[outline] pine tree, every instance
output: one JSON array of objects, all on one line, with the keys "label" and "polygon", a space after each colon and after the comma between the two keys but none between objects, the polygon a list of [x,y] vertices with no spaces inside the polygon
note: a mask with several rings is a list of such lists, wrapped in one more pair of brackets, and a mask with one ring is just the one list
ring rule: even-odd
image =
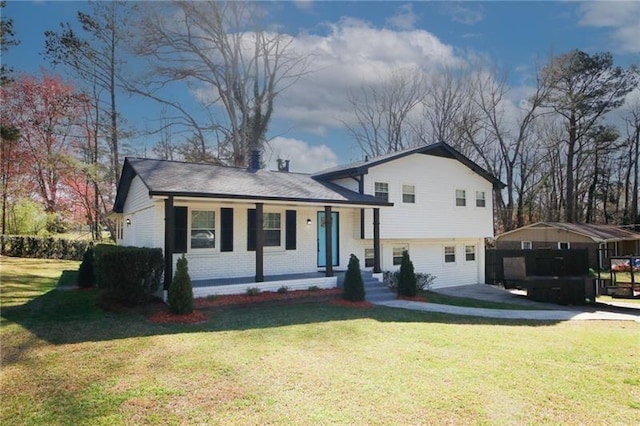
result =
[{"label": "pine tree", "polygon": [[178,259],[177,264],[176,273],[170,285],[168,297],[168,303],[170,312],[177,314],[187,314],[193,312],[193,292],[191,280],[188,271],[188,262],[184,254]]},{"label": "pine tree", "polygon": [[350,301],[363,301],[365,297],[364,285],[360,269],[359,259],[353,254],[351,254],[344,280],[343,293],[343,298]]},{"label": "pine tree", "polygon": [[78,271],[77,283],[79,287],[88,288],[93,287],[95,283],[94,262],[94,258],[93,249],[91,245],[83,255],[83,259]]},{"label": "pine tree", "polygon": [[410,259],[408,251],[404,250],[400,269],[398,286],[397,288],[398,296],[413,297],[417,295],[417,282],[413,264]]}]

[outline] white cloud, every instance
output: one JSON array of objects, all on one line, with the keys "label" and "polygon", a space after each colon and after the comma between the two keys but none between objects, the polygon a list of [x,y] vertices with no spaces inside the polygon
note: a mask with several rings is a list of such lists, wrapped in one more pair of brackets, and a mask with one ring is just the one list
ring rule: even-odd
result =
[{"label": "white cloud", "polygon": [[313,0],[294,0],[293,3],[297,8],[303,10],[307,11],[312,9],[313,7]]},{"label": "white cloud", "polygon": [[413,8],[412,4],[404,4],[398,8],[398,12],[393,16],[386,19],[387,25],[400,30],[409,30],[413,29],[419,17],[413,12]]},{"label": "white cloud", "polygon": [[458,2],[442,3],[442,13],[450,16],[453,21],[467,25],[471,25],[481,21],[484,19],[484,12],[482,6],[478,5],[474,7],[467,5],[463,5]]},{"label": "white cloud", "polygon": [[275,116],[291,121],[296,130],[303,130],[323,136],[328,128],[341,128],[343,121],[352,122],[353,113],[347,100],[349,91],[356,91],[364,84],[378,83],[380,79],[391,74],[394,69],[415,67],[427,73],[441,69],[443,65],[454,69],[466,66],[466,61],[457,55],[453,47],[445,44],[429,32],[422,30],[398,31],[386,28],[376,28],[361,20],[350,18],[344,18],[338,22],[326,24],[327,34],[301,34],[295,37],[293,47],[296,51],[313,56],[313,71],[284,92],[276,99],[277,105],[274,111]]},{"label": "white cloud", "polygon": [[614,43],[614,50],[625,53],[640,53],[640,2],[634,1],[617,1],[613,2],[587,2],[580,4],[578,12],[581,17],[579,21],[579,25],[594,27],[611,29],[610,37]]},{"label": "white cloud", "polygon": [[277,159],[290,160],[290,171],[294,172],[313,173],[337,165],[337,156],[327,145],[321,145],[311,146],[302,140],[280,137],[276,137],[270,141],[265,149],[265,159],[267,162],[267,168],[277,170]]}]

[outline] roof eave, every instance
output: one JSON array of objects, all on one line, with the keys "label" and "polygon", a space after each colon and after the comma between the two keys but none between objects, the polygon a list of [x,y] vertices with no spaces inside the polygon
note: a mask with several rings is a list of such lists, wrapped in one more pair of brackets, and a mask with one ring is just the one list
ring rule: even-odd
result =
[{"label": "roof eave", "polygon": [[354,207],[392,207],[394,204],[390,202],[378,201],[359,201],[328,199],[304,198],[290,197],[292,198],[251,195],[229,194],[200,193],[196,192],[152,191],[148,195],[159,197],[167,197],[171,196],[176,197],[195,198],[199,198],[215,200],[227,200],[252,202],[261,201],[276,201],[286,203],[312,204],[335,205],[344,205]]}]

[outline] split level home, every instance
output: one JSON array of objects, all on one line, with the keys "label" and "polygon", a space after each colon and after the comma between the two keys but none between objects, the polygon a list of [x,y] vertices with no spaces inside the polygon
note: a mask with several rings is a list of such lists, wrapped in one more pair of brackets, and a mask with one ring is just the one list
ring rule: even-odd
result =
[{"label": "split level home", "polygon": [[358,256],[362,268],[375,274],[399,268],[403,252],[408,250],[416,271],[435,275],[434,288],[484,282],[484,239],[493,236],[493,189],[505,186],[497,179],[446,143],[434,143],[310,174],[288,172],[288,166],[275,171],[260,168],[259,154],[254,153],[250,168],[243,168],[126,157],[114,207],[118,221],[117,244],[122,245],[162,248],[165,254],[165,291],[169,285],[179,255],[186,254],[195,295],[243,293],[249,286],[271,291],[285,285],[290,289],[311,287],[329,288],[337,285],[336,275],[345,270],[351,254]]}]

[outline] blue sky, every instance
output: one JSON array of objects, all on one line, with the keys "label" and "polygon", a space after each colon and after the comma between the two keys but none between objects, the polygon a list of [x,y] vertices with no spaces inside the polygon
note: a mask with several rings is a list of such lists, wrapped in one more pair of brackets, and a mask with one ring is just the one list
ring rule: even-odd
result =
[{"label": "blue sky", "polygon": [[[275,116],[270,131],[273,162],[278,155],[291,159],[293,170],[312,171],[362,157],[341,122],[350,116],[345,93],[395,67],[408,65],[428,68],[449,60],[466,67],[476,58],[483,58],[507,73],[515,105],[530,84],[535,65],[544,63],[550,54],[560,54],[575,48],[591,53],[609,51],[613,53],[616,64],[626,68],[633,63],[640,64],[640,2],[575,2],[571,1],[509,2],[412,2],[396,1],[380,2],[297,1],[293,2],[263,3],[273,21],[279,23],[286,33],[294,37],[296,50],[322,52],[313,64],[319,70],[283,93],[276,106]],[[17,37],[22,43],[3,55],[2,61],[19,72],[37,73],[41,67],[51,68],[40,54],[44,48],[44,30],[58,30],[60,21],[74,23],[77,10],[88,10],[85,2],[9,1],[2,13],[13,19]],[[123,97],[125,113],[133,126],[141,129],[152,126],[159,113],[154,106],[134,98]],[[137,155],[143,155],[155,142],[154,137],[141,137],[133,144]]]}]

